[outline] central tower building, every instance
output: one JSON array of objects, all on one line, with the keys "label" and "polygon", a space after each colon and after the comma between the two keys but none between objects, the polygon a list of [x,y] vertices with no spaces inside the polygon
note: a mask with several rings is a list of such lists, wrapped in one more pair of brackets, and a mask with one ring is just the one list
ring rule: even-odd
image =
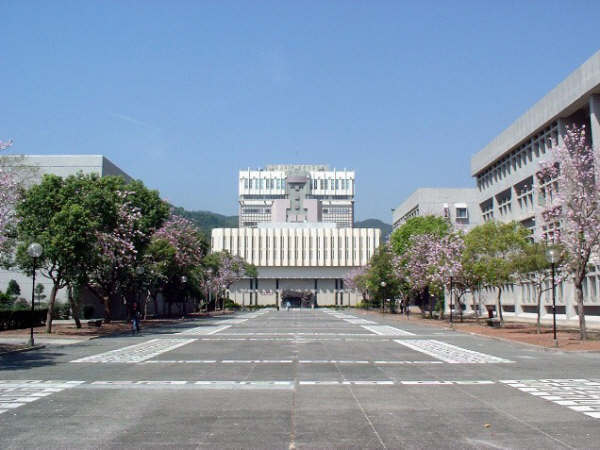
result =
[{"label": "central tower building", "polygon": [[239,228],[212,229],[211,245],[212,251],[227,251],[257,266],[258,278],[241,280],[230,287],[229,297],[241,305],[279,305],[283,302],[305,305],[349,305],[361,300],[356,293],[347,289],[343,281],[349,270],[367,264],[380,243],[381,231],[375,228],[354,228],[355,171],[330,169],[325,165],[271,165],[263,169],[239,171]]}]

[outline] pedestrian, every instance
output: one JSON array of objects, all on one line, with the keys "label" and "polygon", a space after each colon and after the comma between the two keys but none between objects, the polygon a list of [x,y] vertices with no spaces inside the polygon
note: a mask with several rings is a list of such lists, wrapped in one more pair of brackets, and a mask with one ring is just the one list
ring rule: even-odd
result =
[{"label": "pedestrian", "polygon": [[132,334],[135,334],[140,332],[140,324],[141,314],[137,306],[137,302],[134,302],[132,306],[132,316],[131,314],[132,322]]}]

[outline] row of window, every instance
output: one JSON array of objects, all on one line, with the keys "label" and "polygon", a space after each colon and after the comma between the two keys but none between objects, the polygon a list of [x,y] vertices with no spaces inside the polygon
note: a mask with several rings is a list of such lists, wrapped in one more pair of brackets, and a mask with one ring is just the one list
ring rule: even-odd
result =
[{"label": "row of window", "polygon": [[334,190],[346,190],[351,189],[352,180],[348,179],[312,179],[312,186],[313,190],[329,190],[327,189]]},{"label": "row of window", "polygon": [[278,190],[285,189],[286,181],[284,178],[242,178],[244,189],[264,189],[271,190],[275,189]]},{"label": "row of window", "polygon": [[550,125],[527,141],[518,146],[498,161],[477,175],[477,185],[480,191],[485,190],[497,182],[509,175],[513,171],[517,170],[543,155],[550,148],[558,143],[558,123],[555,122]]}]

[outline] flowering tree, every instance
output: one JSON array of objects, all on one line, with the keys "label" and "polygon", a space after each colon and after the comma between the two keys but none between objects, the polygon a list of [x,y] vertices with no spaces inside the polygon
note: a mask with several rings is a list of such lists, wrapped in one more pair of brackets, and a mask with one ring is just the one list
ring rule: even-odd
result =
[{"label": "flowering tree", "polygon": [[[157,292],[162,291],[169,301],[169,309],[174,299],[179,298],[183,308],[186,290],[196,283],[198,278],[195,273],[201,267],[208,245],[202,232],[189,220],[179,216],[173,215],[154,233],[146,255],[149,263],[148,277],[152,296],[156,299]],[[182,283],[182,275],[188,279],[187,283]]]},{"label": "flowering tree", "polygon": [[369,270],[369,265],[354,268],[347,272],[344,278],[344,285],[351,289],[358,290],[362,296],[363,302],[367,301],[368,288],[367,287],[367,280],[366,276]]},{"label": "flowering tree", "polygon": [[96,231],[96,251],[97,257],[93,270],[89,273],[91,285],[101,288],[105,311],[105,319],[110,321],[111,317],[110,297],[121,295],[125,293],[124,287],[129,283],[135,268],[138,251],[134,243],[143,233],[136,227],[141,218],[141,212],[127,200],[128,192],[116,192],[117,196],[122,203],[117,206],[115,224],[113,229]]},{"label": "flowering tree", "polygon": [[430,291],[438,291],[444,288],[450,289],[450,282],[452,277],[452,288],[460,293],[458,300],[466,290],[466,285],[462,262],[462,254],[464,250],[464,242],[462,235],[453,233],[441,237],[430,234],[422,234],[413,236],[404,257],[403,263],[397,265],[398,276],[404,275],[412,286],[420,291],[426,288]]},{"label": "flowering tree", "polygon": [[566,268],[574,283],[580,328],[580,336],[582,340],[587,338],[583,297],[583,285],[591,258],[597,255],[600,248],[600,148],[592,149],[588,144],[585,126],[577,127],[568,127],[560,145],[555,145],[549,154],[550,158],[540,163],[540,168],[536,175],[538,196],[544,202],[537,215],[538,232],[541,238],[559,243],[563,246],[567,261]]},{"label": "flowering tree", "polygon": [[235,282],[247,274],[248,270],[253,270],[242,258],[232,255],[226,251],[221,252],[212,253],[206,257],[204,263],[207,268],[206,275],[203,280],[203,287],[208,290],[216,293],[217,297]]},{"label": "flowering tree", "polygon": [[[0,167],[0,253],[1,255],[8,241],[6,233],[15,222],[15,206],[18,199],[18,185],[17,180],[13,173],[5,168]],[[10,141],[0,141],[0,151],[7,149],[12,145],[12,140]]]}]

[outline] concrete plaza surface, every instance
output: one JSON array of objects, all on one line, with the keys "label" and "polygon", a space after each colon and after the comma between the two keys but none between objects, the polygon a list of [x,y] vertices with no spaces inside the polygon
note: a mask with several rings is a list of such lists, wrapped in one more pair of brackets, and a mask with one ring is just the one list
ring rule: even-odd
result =
[{"label": "concrete plaza surface", "polygon": [[591,353],[548,352],[538,348],[373,316],[361,316],[351,311],[319,310],[269,310],[186,322],[143,331],[141,335],[107,337],[74,344],[0,356],[0,448],[415,448],[600,448],[600,354]]}]

